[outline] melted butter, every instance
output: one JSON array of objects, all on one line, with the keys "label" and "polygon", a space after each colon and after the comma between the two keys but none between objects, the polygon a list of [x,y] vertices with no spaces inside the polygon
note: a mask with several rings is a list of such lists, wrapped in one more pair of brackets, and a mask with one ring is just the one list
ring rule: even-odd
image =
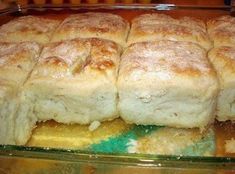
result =
[{"label": "melted butter", "polygon": [[112,121],[110,121],[102,122],[100,126],[95,130],[93,131],[89,131],[89,125],[81,125],[77,124],[69,125],[60,124],[53,121],[48,121],[44,123],[38,123],[37,127],[33,132],[32,136],[27,145],[30,146],[51,147],[70,148],[83,148],[88,146],[89,145],[97,143],[110,137],[121,133],[124,131],[128,130],[131,126],[126,124],[125,122],[120,119],[116,119]]}]

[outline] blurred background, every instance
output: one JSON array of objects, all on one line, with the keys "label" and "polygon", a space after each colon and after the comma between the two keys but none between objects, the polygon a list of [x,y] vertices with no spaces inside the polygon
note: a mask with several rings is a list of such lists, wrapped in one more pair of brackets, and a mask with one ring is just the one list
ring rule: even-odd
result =
[{"label": "blurred background", "polygon": [[[167,3],[181,5],[205,5],[212,6],[226,5],[230,5],[231,1],[232,0],[207,0],[209,1],[203,0],[16,0],[18,3],[22,5],[31,4],[33,3],[34,4],[42,5],[46,3],[49,4],[58,4],[69,3],[74,4],[87,3],[91,4],[102,3],[114,4],[115,3],[123,3],[127,4],[136,3],[144,4],[155,3],[162,4]],[[15,0],[0,0],[0,2],[2,5],[4,1],[5,2],[7,3],[15,1]]]}]

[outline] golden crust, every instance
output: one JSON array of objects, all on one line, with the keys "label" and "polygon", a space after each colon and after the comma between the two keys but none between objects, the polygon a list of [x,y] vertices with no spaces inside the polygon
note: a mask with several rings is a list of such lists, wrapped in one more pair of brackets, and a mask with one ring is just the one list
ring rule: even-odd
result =
[{"label": "golden crust", "polygon": [[138,42],[148,41],[161,40],[184,41],[192,42],[198,44],[204,48],[208,50],[212,47],[209,37],[206,32],[205,24],[201,20],[193,18],[188,17],[184,17],[178,20],[166,15],[152,14],[145,14],[137,17],[133,19],[130,33],[128,39],[127,45]]},{"label": "golden crust", "polygon": [[120,16],[108,13],[96,13],[90,12],[88,13],[83,13],[69,16],[69,17],[65,19],[58,29],[56,31],[54,35],[52,40],[53,42],[58,41],[71,39],[78,38],[91,38],[91,37],[107,39],[111,40],[121,45],[125,45],[125,44],[129,29],[129,24],[127,21],[120,17]]},{"label": "golden crust", "polygon": [[231,16],[227,15],[223,16],[221,16],[207,21],[207,28],[208,32],[212,32],[210,31],[215,30],[217,29],[231,26],[231,24],[235,24],[235,18]]},{"label": "golden crust", "polygon": [[41,49],[40,45],[35,42],[24,42],[20,43],[0,43],[0,79],[4,79],[9,81],[13,81],[19,84],[22,84],[36,63]]},{"label": "golden crust", "polygon": [[189,42],[162,41],[156,41],[154,42],[145,42],[133,44],[123,53],[122,60],[120,70],[120,75],[130,74],[134,71],[138,71],[149,72],[147,71],[156,72],[160,72],[168,74],[168,77],[174,78],[170,76],[175,74],[187,76],[201,76],[210,74],[215,76],[215,73],[211,66],[206,57],[206,51],[197,45]]},{"label": "golden crust", "polygon": [[235,18],[231,16],[222,16],[208,21],[207,24],[208,32],[211,39],[214,43],[214,47],[225,46],[233,46],[235,43]]},{"label": "golden crust", "polygon": [[[75,39],[71,40],[52,43],[45,45],[40,57],[39,62],[32,74],[32,76],[50,76],[55,78],[68,77],[76,77],[89,71],[94,71],[102,73],[110,69],[117,69],[119,62],[119,55],[121,51],[119,46],[113,42],[107,40],[99,39],[91,38],[93,39]],[[113,71],[116,73],[117,70]]]},{"label": "golden crust", "polygon": [[3,42],[17,42],[30,41],[34,41],[43,44],[48,43],[54,31],[59,24],[60,22],[59,20],[55,20],[37,17],[35,16],[24,16],[15,19],[5,24],[0,27],[0,41]]},{"label": "golden crust", "polygon": [[132,20],[132,24],[135,23],[139,24],[140,25],[146,25],[153,24],[151,25],[158,24],[171,24],[183,26],[191,28],[196,28],[201,30],[206,31],[206,27],[205,23],[201,20],[193,17],[187,17],[187,16],[176,19],[168,15],[155,13],[151,13],[153,14],[144,14],[137,17]]}]

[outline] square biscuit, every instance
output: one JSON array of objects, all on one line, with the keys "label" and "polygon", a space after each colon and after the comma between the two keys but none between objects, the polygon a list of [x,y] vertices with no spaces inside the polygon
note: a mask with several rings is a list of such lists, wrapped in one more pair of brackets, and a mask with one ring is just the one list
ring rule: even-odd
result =
[{"label": "square biscuit", "polygon": [[41,48],[37,43],[29,42],[23,42],[21,43],[0,43],[0,102],[0,144],[15,144],[14,129],[15,131],[15,113],[19,104],[18,99],[18,93],[21,87],[26,80],[37,61]]},{"label": "square biscuit", "polygon": [[89,12],[87,13],[83,13],[72,15],[65,19],[56,31],[53,36],[52,41],[53,42],[72,39],[77,38],[99,38],[111,40],[123,46],[126,44],[126,41],[129,30],[129,23],[121,17],[120,16],[109,13],[99,13]]},{"label": "square biscuit", "polygon": [[234,47],[222,46],[224,47],[219,47],[212,49],[209,53],[209,58],[213,65],[217,73],[217,74],[219,81],[220,87],[220,91],[218,97],[217,107],[216,111],[217,119],[220,121],[233,120],[234,122],[235,118],[235,67],[235,47]]},{"label": "square biscuit", "polygon": [[34,127],[37,121],[54,120],[60,123],[70,124],[74,123],[85,124],[89,124],[95,121],[111,120],[118,117],[117,108],[117,94],[116,81],[121,51],[120,47],[113,42],[101,39],[94,39],[77,39],[47,44],[44,48],[40,56],[38,64],[34,69],[29,79],[25,84],[21,96],[21,104],[16,122],[18,126],[18,130],[16,134],[18,144],[25,144],[29,138]]},{"label": "square biscuit", "polygon": [[60,23],[60,21],[58,20],[47,19],[45,18],[33,16],[24,16],[15,19],[1,26],[0,27],[0,42],[16,42],[33,41],[37,42],[41,44],[44,44],[49,42],[53,33],[56,28]]},{"label": "square biscuit", "polygon": [[118,108],[121,116],[126,122],[131,123],[147,125],[163,125],[182,128],[191,128],[196,127],[203,128],[214,120],[214,113],[216,101],[216,97],[218,92],[218,84],[216,74],[206,56],[206,51],[196,44],[188,42],[162,41],[156,41],[152,42],[144,42],[132,44],[129,48],[126,49],[121,58],[118,81],[119,101]]},{"label": "square biscuit", "polygon": [[131,30],[128,38],[127,45],[129,45],[133,43],[149,41],[169,40],[174,41],[185,41],[195,43],[208,50],[213,46],[206,31],[206,25],[202,20],[190,17],[183,17],[179,19],[175,19],[169,16],[161,14],[154,13],[152,14],[145,14],[138,16],[132,20]]},{"label": "square biscuit", "polygon": [[222,16],[217,18],[209,20],[207,23],[208,32],[210,37],[214,44],[214,47],[225,46],[234,46],[235,44],[235,17],[229,16]]}]

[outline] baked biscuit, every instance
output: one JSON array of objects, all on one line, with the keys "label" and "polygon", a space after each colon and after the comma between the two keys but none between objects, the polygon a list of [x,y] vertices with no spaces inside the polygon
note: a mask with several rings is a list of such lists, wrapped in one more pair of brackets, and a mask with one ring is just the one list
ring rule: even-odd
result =
[{"label": "baked biscuit", "polygon": [[127,36],[129,31],[129,23],[126,21],[121,17],[120,16],[108,13],[97,13],[89,12],[87,13],[83,13],[69,16],[69,17],[64,20],[53,36],[52,40],[53,42],[58,41],[71,39],[78,38],[101,38],[111,40],[121,45],[125,45]]},{"label": "baked biscuit", "polygon": [[40,48],[39,44],[27,42],[22,43],[0,43],[0,102],[0,144],[15,144],[14,134],[15,126],[15,113],[18,106],[18,93],[19,89],[23,84],[27,78],[33,67],[37,61],[37,57],[39,56]]},{"label": "baked biscuit", "polygon": [[208,32],[211,39],[214,43],[214,47],[225,46],[234,46],[235,44],[235,18],[231,16],[222,16],[208,21],[207,24]]},{"label": "baked biscuit", "polygon": [[216,101],[216,97],[218,92],[218,85],[215,71],[212,68],[206,56],[206,51],[198,45],[188,42],[162,41],[157,41],[153,42],[145,42],[133,44],[122,54],[118,80],[119,102],[118,106],[120,115],[126,122],[131,123],[147,125],[163,125],[182,128],[190,128],[197,127],[202,128],[214,120],[214,109]]},{"label": "baked biscuit", "polygon": [[31,134],[31,132],[37,121],[54,120],[58,122],[70,124],[75,123],[84,124],[88,124],[94,121],[112,120],[118,116],[116,105],[117,105],[117,95],[116,80],[121,50],[119,46],[113,42],[105,40],[92,38],[94,39],[77,39],[59,42],[51,43],[45,46],[40,56],[38,64],[34,69],[29,80],[25,83],[23,91],[21,95],[21,106],[18,113],[17,122],[16,120],[17,126],[16,136],[18,144],[25,144]]},{"label": "baked biscuit", "polygon": [[217,109],[217,118],[219,121],[234,120],[235,120],[235,68],[235,47],[231,47],[226,46],[222,47],[218,47],[213,49],[209,52],[209,58],[213,65],[217,73],[220,85],[220,91],[218,96]]},{"label": "baked biscuit", "polygon": [[60,21],[58,20],[47,19],[34,16],[23,16],[25,17],[20,17],[13,20],[1,26],[0,27],[0,41],[3,42],[17,42],[30,41],[34,41],[43,44],[48,43],[51,38],[52,34],[58,25],[59,25]]},{"label": "baked biscuit", "polygon": [[194,18],[188,17],[184,17],[180,19],[174,19],[169,16],[155,13],[153,14],[147,14],[141,15],[137,17],[132,20],[132,24],[130,32],[128,39],[127,45],[138,42],[151,41],[163,40],[182,41],[192,42],[198,44],[207,50],[211,48],[212,46],[210,39],[206,32],[206,27],[203,21]]}]

